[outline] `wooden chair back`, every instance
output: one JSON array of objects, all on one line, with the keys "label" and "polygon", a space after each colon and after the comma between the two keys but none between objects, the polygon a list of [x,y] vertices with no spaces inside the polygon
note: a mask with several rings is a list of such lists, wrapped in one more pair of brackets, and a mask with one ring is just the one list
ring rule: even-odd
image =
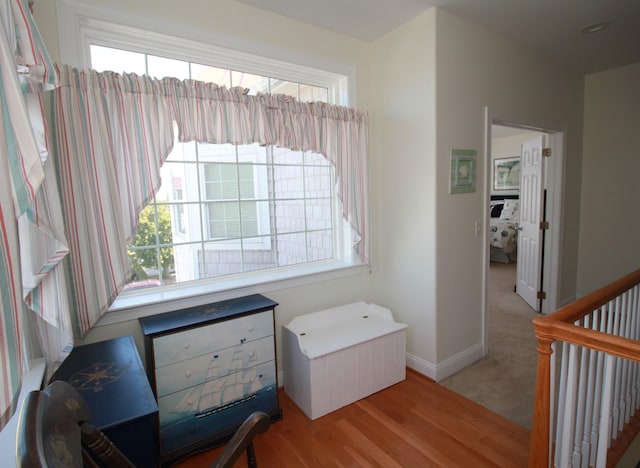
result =
[{"label": "wooden chair back", "polygon": [[89,418],[89,410],[84,400],[73,386],[63,381],[54,381],[43,390],[29,392],[23,404],[19,417],[16,447],[17,466],[28,468],[98,466],[94,457],[108,467],[130,467],[134,466],[120,450],[100,431],[86,422]]}]

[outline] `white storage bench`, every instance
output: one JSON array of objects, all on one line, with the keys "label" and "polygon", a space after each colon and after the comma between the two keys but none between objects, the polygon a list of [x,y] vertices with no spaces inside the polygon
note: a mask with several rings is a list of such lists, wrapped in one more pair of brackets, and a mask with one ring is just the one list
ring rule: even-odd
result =
[{"label": "white storage bench", "polygon": [[390,310],[375,304],[358,302],[296,317],[282,328],[284,376],[284,390],[309,418],[315,419],[405,379],[406,375],[406,325],[394,321]]}]

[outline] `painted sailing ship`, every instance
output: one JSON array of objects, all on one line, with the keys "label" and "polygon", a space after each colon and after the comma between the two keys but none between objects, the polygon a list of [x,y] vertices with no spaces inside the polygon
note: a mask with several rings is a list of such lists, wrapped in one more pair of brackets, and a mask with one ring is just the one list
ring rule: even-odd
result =
[{"label": "painted sailing ship", "polygon": [[220,376],[220,363],[219,355],[214,355],[210,361],[204,382],[187,393],[174,408],[174,413],[191,413],[197,418],[203,418],[254,399],[263,387],[256,370],[257,357],[255,353],[251,353],[247,367],[243,366],[242,353],[242,346],[246,340],[242,339],[240,344],[235,347],[229,367],[224,375]]}]

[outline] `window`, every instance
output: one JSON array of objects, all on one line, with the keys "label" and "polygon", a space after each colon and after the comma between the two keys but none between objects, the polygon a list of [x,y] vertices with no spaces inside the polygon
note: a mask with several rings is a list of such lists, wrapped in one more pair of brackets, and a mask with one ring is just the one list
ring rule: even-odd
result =
[{"label": "window", "polygon": [[[254,279],[257,272],[268,273],[281,268],[299,268],[302,275],[306,266],[319,262],[339,261],[347,255],[342,237],[346,230],[334,191],[335,179],[333,168],[323,155],[280,148],[255,145],[208,144],[194,142],[177,143],[162,168],[162,185],[154,199],[141,213],[139,228],[129,247],[129,255],[134,271],[126,290],[203,280],[219,279],[235,275],[251,275]],[[161,78],[167,76],[211,82],[230,87],[241,86],[249,89],[249,93],[269,92],[289,95],[299,100],[329,102],[336,93],[332,86],[311,84],[205,64],[180,58],[166,57],[92,43],[90,50],[92,68],[100,71],[133,72]]]}]

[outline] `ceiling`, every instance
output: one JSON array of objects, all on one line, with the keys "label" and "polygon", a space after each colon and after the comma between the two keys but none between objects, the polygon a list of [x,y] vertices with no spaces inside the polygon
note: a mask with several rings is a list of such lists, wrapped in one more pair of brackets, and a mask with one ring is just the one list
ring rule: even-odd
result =
[{"label": "ceiling", "polygon": [[[373,41],[429,8],[437,6],[469,21],[490,29],[511,40],[515,41],[558,64],[584,74],[591,73],[633,63],[640,62],[640,0],[321,0],[237,0],[251,5],[366,41]],[[607,22],[611,25],[601,32],[586,34],[579,32],[583,27],[597,22]]]}]

